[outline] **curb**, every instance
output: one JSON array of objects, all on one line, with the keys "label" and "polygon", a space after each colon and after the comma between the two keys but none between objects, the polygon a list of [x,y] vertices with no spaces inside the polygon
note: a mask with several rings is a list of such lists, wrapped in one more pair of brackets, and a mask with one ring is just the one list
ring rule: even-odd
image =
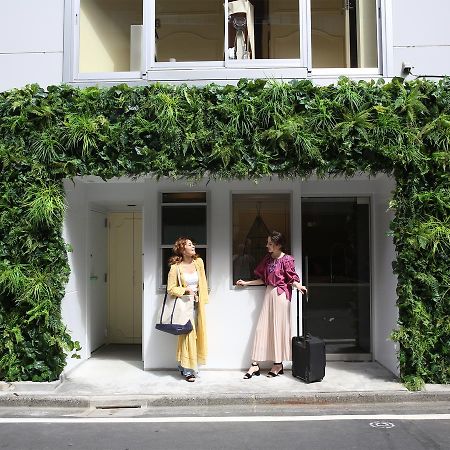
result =
[{"label": "curb", "polygon": [[391,403],[432,402],[437,401],[450,402],[450,392],[411,392],[407,391],[391,392],[361,391],[357,392],[323,393],[316,393],[281,396],[254,394],[247,394],[197,395],[193,396],[179,395],[138,395],[134,396],[126,395],[90,396],[52,396],[44,394],[27,394],[9,393],[0,395],[0,407],[42,407],[111,409],[128,408],[146,408],[188,406],[219,406],[246,405],[250,406],[259,405],[309,405],[314,404],[318,405],[380,403]]}]

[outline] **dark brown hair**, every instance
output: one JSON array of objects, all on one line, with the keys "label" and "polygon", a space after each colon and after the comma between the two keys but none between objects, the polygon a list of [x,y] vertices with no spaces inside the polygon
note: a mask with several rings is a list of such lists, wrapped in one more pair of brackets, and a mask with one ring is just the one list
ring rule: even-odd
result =
[{"label": "dark brown hair", "polygon": [[[179,237],[175,242],[172,248],[173,254],[169,259],[169,265],[178,264],[183,260],[183,252],[185,248],[187,240],[193,241],[188,237]],[[198,258],[200,256],[196,253],[193,257],[194,260]]]},{"label": "dark brown hair", "polygon": [[274,230],[270,232],[269,236],[271,240],[274,244],[279,245],[283,251],[285,250],[286,242],[285,236],[280,232]]}]

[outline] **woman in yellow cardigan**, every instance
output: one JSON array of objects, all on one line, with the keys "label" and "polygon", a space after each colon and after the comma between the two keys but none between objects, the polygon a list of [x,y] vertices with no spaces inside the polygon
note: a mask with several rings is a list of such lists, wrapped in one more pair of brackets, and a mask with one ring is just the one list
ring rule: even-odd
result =
[{"label": "woman in yellow cardigan", "polygon": [[[189,238],[178,238],[173,247],[173,251],[174,255],[169,259],[170,269],[168,276],[167,287],[168,293],[173,296],[179,297],[183,295],[189,295],[192,301],[195,301],[196,311],[196,321],[192,317],[193,329],[189,334],[179,335],[176,355],[179,370],[188,382],[195,382],[195,375],[197,371],[198,365],[205,364],[207,353],[206,319],[205,314],[205,304],[208,303],[208,289],[203,260],[195,253],[195,246]],[[181,287],[178,280],[178,268],[180,272]]]}]

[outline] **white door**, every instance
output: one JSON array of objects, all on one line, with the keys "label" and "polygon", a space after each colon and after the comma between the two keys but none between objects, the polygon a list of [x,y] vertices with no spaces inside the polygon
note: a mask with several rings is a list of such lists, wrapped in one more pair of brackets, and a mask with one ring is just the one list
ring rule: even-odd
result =
[{"label": "white door", "polygon": [[142,223],[141,213],[110,213],[109,218],[109,303],[108,343],[141,343],[142,315]]},{"label": "white door", "polygon": [[107,323],[107,249],[108,239],[106,221],[106,214],[101,212],[91,210],[89,213],[89,270],[89,306],[90,318],[89,322],[90,344],[90,353],[105,343]]}]

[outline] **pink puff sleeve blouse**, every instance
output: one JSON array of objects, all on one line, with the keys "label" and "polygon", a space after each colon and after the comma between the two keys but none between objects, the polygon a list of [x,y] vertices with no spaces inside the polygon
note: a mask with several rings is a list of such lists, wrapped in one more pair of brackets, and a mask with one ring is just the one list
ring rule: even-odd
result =
[{"label": "pink puff sleeve blouse", "polygon": [[284,256],[278,259],[273,259],[268,253],[262,260],[256,268],[254,272],[256,276],[262,280],[264,284],[276,287],[278,295],[285,293],[288,300],[291,300],[292,292],[292,288],[291,286],[293,282],[300,282],[300,279],[295,270],[295,259],[290,255],[285,254]]}]

